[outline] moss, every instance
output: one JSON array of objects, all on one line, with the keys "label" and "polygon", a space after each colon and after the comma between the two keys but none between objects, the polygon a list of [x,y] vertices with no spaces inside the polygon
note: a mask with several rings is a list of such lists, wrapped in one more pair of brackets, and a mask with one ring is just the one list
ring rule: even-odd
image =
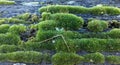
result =
[{"label": "moss", "polygon": [[57,53],[56,54],[52,56],[52,61],[53,65],[73,65],[78,64],[82,62],[84,58],[74,53],[70,53],[61,52]]},{"label": "moss", "polygon": [[7,33],[5,34],[0,34],[0,43],[2,46],[2,44],[15,45],[13,44],[18,45],[20,41],[21,41],[19,36],[12,33]]},{"label": "moss", "polygon": [[25,23],[25,21],[20,19],[14,18],[8,18],[8,23]]},{"label": "moss", "polygon": [[4,33],[8,32],[8,30],[10,26],[9,24],[4,24],[0,25],[0,33]]},{"label": "moss", "polygon": [[34,15],[31,15],[31,21],[34,22],[39,22],[39,18],[36,14],[32,14]]},{"label": "moss", "polygon": [[[90,38],[85,38],[81,39],[66,39],[67,42],[69,47],[70,47],[71,52],[77,52],[81,51],[92,52],[104,52],[102,51],[107,52],[116,52],[120,51],[120,43],[119,39],[104,39]],[[63,40],[57,40],[56,45],[57,46],[55,46],[57,51],[67,51],[67,49],[65,45],[64,44]]]},{"label": "moss", "polygon": [[112,64],[120,64],[120,56],[118,56],[110,55],[106,57],[106,61]]},{"label": "moss", "polygon": [[19,25],[12,25],[9,29],[8,31],[15,34],[19,34],[26,31],[26,26],[21,24]]},{"label": "moss", "polygon": [[21,45],[23,49],[24,47],[24,50],[31,51],[31,50],[35,51],[48,50],[55,50],[55,49],[54,45],[51,41],[42,43],[36,42],[32,41],[34,42],[30,41],[25,42],[27,43]]},{"label": "moss", "polygon": [[5,19],[0,19],[0,25],[5,23],[6,22]]},{"label": "moss", "polygon": [[56,13],[55,15],[54,13],[52,19],[56,21],[57,21],[57,23],[60,28],[64,28],[66,30],[77,30],[82,27],[83,23],[84,25],[84,21],[81,17],[77,17],[76,15],[64,13]]},{"label": "moss", "polygon": [[31,63],[37,63],[35,64],[41,63],[42,59],[42,53],[33,51],[18,51],[16,52],[8,53],[7,55],[8,61],[13,62],[18,62]]},{"label": "moss", "polygon": [[88,21],[88,26],[87,26],[90,31],[96,32],[100,32],[108,28],[108,23],[106,21],[98,20],[93,20],[89,22]]},{"label": "moss", "polygon": [[84,56],[86,62],[90,62],[98,64],[96,63],[104,63],[105,62],[105,58],[104,55],[98,52],[94,53],[88,54]]},{"label": "moss", "polygon": [[82,6],[75,6],[61,5],[48,5],[50,6],[43,7],[38,10],[41,12],[45,12],[58,13],[76,13],[74,14],[83,13],[87,13],[87,8]]},{"label": "moss", "polygon": [[119,29],[116,28],[114,29],[113,29],[108,32],[109,36],[109,37],[114,38],[120,38],[120,29],[118,28]]},{"label": "moss", "polygon": [[45,20],[47,21],[43,21],[38,24],[39,31],[40,30],[45,30],[43,31],[52,30],[56,30],[57,25],[56,21],[52,20]]},{"label": "moss", "polygon": [[43,21],[48,20],[50,20],[51,16],[51,13],[43,12],[42,15],[42,19]]},{"label": "moss", "polygon": [[120,8],[111,6],[102,6],[104,5],[95,6],[88,8],[82,6],[78,6],[64,5],[49,5],[47,6],[42,7],[38,10],[41,12],[45,12],[56,13],[67,13],[80,14],[86,14],[99,15],[107,14],[110,15],[119,15],[120,13]]},{"label": "moss", "polygon": [[1,45],[0,48],[0,53],[8,53],[18,51],[20,49],[15,45]]},{"label": "moss", "polygon": [[31,15],[30,13],[23,13],[25,14],[18,15],[17,18],[27,21],[28,21]]},{"label": "moss", "polygon": [[15,1],[0,1],[0,5],[14,5],[15,3]]}]

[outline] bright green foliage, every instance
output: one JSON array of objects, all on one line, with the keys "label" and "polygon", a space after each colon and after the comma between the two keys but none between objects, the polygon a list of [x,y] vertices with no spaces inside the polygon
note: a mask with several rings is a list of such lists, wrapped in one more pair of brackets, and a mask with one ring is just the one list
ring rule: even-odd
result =
[{"label": "bright green foliage", "polygon": [[56,26],[57,28],[57,23],[53,20],[45,20],[47,21],[43,21],[38,24],[39,31],[40,30],[46,30],[44,31],[49,30],[55,30]]},{"label": "bright green foliage", "polygon": [[74,53],[70,53],[58,52],[60,53],[56,53],[56,54],[52,56],[52,61],[53,65],[74,65],[79,63],[83,61],[84,58]]},{"label": "bright green foliage", "polygon": [[38,41],[42,41],[52,37],[57,35],[59,32],[50,30],[48,31],[43,31],[39,30],[37,33],[36,38]]},{"label": "bright green foliage", "polygon": [[104,50],[104,46],[101,45],[105,43],[103,42],[107,42],[104,40],[101,41],[100,39],[101,43],[100,44],[99,39],[93,38],[94,39],[90,38],[92,39],[80,39],[82,40],[78,39],[74,40],[73,43],[75,43],[77,48],[76,50],[80,51],[78,50],[84,50],[88,52],[95,52]]},{"label": "bright green foliage", "polygon": [[106,21],[98,20],[93,20],[89,22],[88,21],[88,26],[87,26],[89,30],[93,31],[94,32],[100,32],[108,28],[108,23]]},{"label": "bright green foliage", "polygon": [[82,27],[83,23],[84,25],[84,21],[81,17],[77,17],[77,16],[73,14],[63,13],[58,13],[54,14],[46,13],[46,12],[42,14],[43,21],[44,20],[55,20],[55,21],[57,25],[57,27],[62,28],[64,28],[66,30],[77,30]]},{"label": "bright green foliage", "polygon": [[49,42],[41,43],[37,42],[33,42],[30,41],[26,42],[26,43],[22,45],[22,49],[23,48],[28,51],[32,51],[31,50],[35,51],[48,50],[54,50],[55,48],[54,49],[54,45],[51,41]]},{"label": "bright green foliage", "polygon": [[6,62],[7,61],[6,54],[0,53],[0,61],[2,62]]},{"label": "bright green foliage", "polygon": [[33,51],[17,51],[19,52],[8,53],[7,56],[9,61],[12,62],[18,62],[31,63],[41,63],[42,59],[42,53]]},{"label": "bright green foliage", "polygon": [[104,44],[106,47],[106,51],[112,52],[110,51],[115,52],[117,52],[118,51],[119,53],[120,49],[120,39],[107,39],[106,43],[107,42],[108,43]]},{"label": "bright green foliage", "polygon": [[120,56],[118,56],[110,55],[106,57],[106,61],[112,64],[120,64]]},{"label": "bright green foliage", "polygon": [[1,45],[0,48],[0,52],[3,53],[15,52],[16,51],[20,49],[15,45]]},{"label": "bright green foliage", "polygon": [[27,21],[30,17],[31,14],[29,13],[23,13],[25,14],[18,15],[17,18]]},{"label": "bright green foliage", "polygon": [[73,41],[69,41],[68,43],[68,40],[66,40],[67,44],[65,43],[63,39],[61,40],[57,40],[55,44],[55,48],[57,52],[61,52],[59,51],[66,52],[71,52],[75,53],[76,52],[76,48],[74,43],[73,45]]},{"label": "bright green foliage", "polygon": [[45,61],[47,63],[51,63],[51,54],[49,53],[44,53],[44,56],[43,61]]},{"label": "bright green foliage", "polygon": [[15,4],[15,1],[0,1],[0,5],[11,5]]},{"label": "bright green foliage", "polygon": [[84,56],[86,62],[90,62],[98,64],[96,63],[104,63],[105,62],[105,58],[104,55],[98,52],[94,53],[88,54]]},{"label": "bright green foliage", "polygon": [[51,31],[53,30],[44,31],[38,30],[36,37],[37,40],[42,41],[52,37],[58,35],[62,34],[65,38],[73,38],[71,39],[75,38],[78,38],[80,36],[78,32],[66,31]]},{"label": "bright green foliage", "polygon": [[7,21],[4,19],[0,19],[0,25],[5,23]]},{"label": "bright green foliage", "polygon": [[[69,48],[70,46],[71,51],[79,51],[83,50],[89,52],[100,52],[104,51],[111,52],[116,52],[120,51],[120,40],[118,39],[104,39],[90,38],[86,38],[82,39],[68,39],[67,41]],[[63,41],[58,41],[56,42],[57,44],[56,48],[58,48],[55,50],[60,51],[67,51],[65,45],[63,47]]]},{"label": "bright green foliage", "polygon": [[109,6],[97,5],[99,6],[96,6],[89,8],[89,12],[94,15],[102,15],[106,14],[111,15],[119,15],[120,13],[120,8],[117,7]]},{"label": "bright green foliage", "polygon": [[26,26],[21,24],[19,25],[13,25],[9,28],[9,32],[16,34],[19,34],[26,31]]},{"label": "bright green foliage", "polygon": [[100,5],[99,6],[95,6],[90,8],[91,15],[92,14],[97,15],[101,15],[106,14],[106,10],[104,6]]},{"label": "bright green foliage", "polygon": [[19,36],[12,33],[7,33],[5,34],[0,34],[0,45],[3,44],[13,45],[13,44],[17,45],[20,41],[20,37]]},{"label": "bright green foliage", "polygon": [[8,18],[7,21],[8,19],[8,23],[15,23],[13,24],[20,23],[25,23],[25,21],[20,19],[14,18]]},{"label": "bright green foliage", "polygon": [[104,7],[106,10],[106,14],[113,15],[119,15],[120,13],[120,8],[112,6],[104,6]]},{"label": "bright green foliage", "polygon": [[68,13],[81,14],[87,14],[100,15],[106,14],[111,15],[119,15],[120,13],[120,8],[111,6],[107,6],[99,5],[92,7],[88,8],[81,6],[76,6],[62,5],[47,5],[49,6],[42,7],[38,10],[41,12],[45,12],[56,13]]},{"label": "bright green foliage", "polygon": [[64,13],[57,13],[52,15],[52,20],[55,20],[56,21],[58,25],[57,26],[61,28],[64,28],[66,30],[77,30],[82,27],[83,23],[84,25],[84,21],[81,17],[77,17],[76,15]]},{"label": "bright green foliage", "polygon": [[58,13],[73,13],[77,14],[82,13],[83,14],[84,13],[88,13],[88,9],[86,7],[80,6],[75,6],[61,5],[51,5],[49,6],[43,7],[38,10],[41,12],[45,12]]},{"label": "bright green foliage", "polygon": [[0,25],[0,33],[4,33],[8,32],[8,30],[10,26],[9,24],[4,24]]},{"label": "bright green foliage", "polygon": [[39,20],[39,18],[36,14],[32,14],[34,15],[31,15],[31,21],[34,22],[38,22]]},{"label": "bright green foliage", "polygon": [[38,24],[30,24],[29,27],[30,29],[34,29],[37,30],[38,28]]},{"label": "bright green foliage", "polygon": [[42,15],[42,19],[43,21],[48,20],[50,20],[51,16],[51,13],[43,12]]},{"label": "bright green foliage", "polygon": [[109,36],[109,37],[114,38],[120,38],[120,29],[115,28],[115,29],[110,30],[110,32],[108,32]]}]

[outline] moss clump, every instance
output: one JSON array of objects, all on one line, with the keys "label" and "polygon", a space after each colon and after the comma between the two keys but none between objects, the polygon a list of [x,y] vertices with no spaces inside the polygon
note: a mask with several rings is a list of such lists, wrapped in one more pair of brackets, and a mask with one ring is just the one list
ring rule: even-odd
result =
[{"label": "moss clump", "polygon": [[0,25],[5,23],[7,21],[4,19],[0,19]]},{"label": "moss clump", "polygon": [[45,12],[58,13],[73,13],[77,14],[82,13],[83,14],[84,13],[88,13],[88,9],[86,7],[80,6],[75,6],[61,5],[48,5],[50,6],[43,7],[38,10],[41,12]]},{"label": "moss clump", "polygon": [[98,64],[96,63],[104,63],[105,62],[105,58],[104,55],[98,52],[94,53],[88,54],[84,56],[86,62],[90,62]]},{"label": "moss clump", "polygon": [[1,45],[0,48],[0,53],[7,53],[14,52],[20,50],[16,45]]},{"label": "moss clump", "polygon": [[106,61],[112,64],[120,64],[120,56],[118,56],[110,55],[106,57]]},{"label": "moss clump", "polygon": [[8,23],[15,23],[13,24],[18,23],[25,23],[25,21],[20,19],[14,18],[8,18],[7,21],[8,19]]},{"label": "moss clump", "polygon": [[31,15],[30,13],[23,13],[25,14],[18,15],[17,18],[21,19],[26,21],[29,20],[29,19]]},{"label": "moss clump", "polygon": [[15,3],[15,1],[8,1],[2,0],[4,1],[0,1],[0,5],[14,5]]},{"label": "moss clump", "polygon": [[8,61],[13,62],[18,62],[31,63],[37,63],[35,64],[41,63],[42,59],[42,55],[43,57],[42,53],[33,51],[16,51],[18,52],[7,53],[7,57],[5,58],[8,58]]},{"label": "moss clump", "polygon": [[0,33],[4,33],[8,32],[8,30],[10,26],[9,24],[4,24],[0,25]]},{"label": "moss clump", "polygon": [[0,45],[5,44],[12,45],[16,44],[14,45],[18,45],[20,41],[21,41],[19,36],[12,33],[8,33],[4,34],[0,34]]},{"label": "moss clump", "polygon": [[[81,17],[77,17],[77,16],[73,14],[63,13],[50,14],[48,13],[49,14],[45,13],[44,17],[43,15],[45,21],[46,20],[55,20],[56,24],[57,22],[57,27],[62,28],[64,28],[66,30],[77,30],[82,27],[83,23],[84,25],[84,21]],[[46,17],[47,17],[47,18],[46,19]]]},{"label": "moss clump", "polygon": [[56,30],[57,25],[56,21],[52,20],[45,20],[47,21],[43,21],[38,24],[39,31],[40,30],[46,30],[44,31],[51,30]]},{"label": "moss clump", "polygon": [[113,29],[108,32],[109,36],[109,37],[114,38],[120,38],[120,29],[114,28],[116,29]]},{"label": "moss clump", "polygon": [[73,65],[78,64],[83,61],[84,58],[74,53],[70,53],[61,52],[57,53],[56,54],[52,56],[52,61],[53,65]]},{"label": "moss clump", "polygon": [[26,26],[25,26],[21,24],[19,25],[13,25],[9,28],[9,32],[16,34],[19,34],[26,31]]},{"label": "moss clump", "polygon": [[110,15],[119,15],[120,13],[120,8],[111,6],[106,6],[100,5],[88,8],[81,6],[76,6],[62,5],[51,5],[43,7],[42,6],[39,10],[40,12],[44,12],[57,13],[68,13],[81,14],[86,14],[99,15],[107,14]]},{"label": "moss clump", "polygon": [[93,20],[89,22],[88,21],[88,26],[87,26],[90,31],[96,32],[100,32],[108,28],[108,23],[106,21],[98,20]]}]

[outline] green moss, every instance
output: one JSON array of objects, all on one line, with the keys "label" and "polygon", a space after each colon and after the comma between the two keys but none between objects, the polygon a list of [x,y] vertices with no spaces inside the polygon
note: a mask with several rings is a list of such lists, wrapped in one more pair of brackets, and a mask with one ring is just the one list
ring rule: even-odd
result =
[{"label": "green moss", "polygon": [[6,22],[5,19],[0,19],[0,25],[5,23]]},{"label": "green moss", "polygon": [[9,53],[7,54],[8,60],[8,61],[13,62],[18,62],[31,63],[37,63],[35,64],[40,63],[41,63],[42,59],[42,53],[33,51],[16,51],[18,52]]},{"label": "green moss", "polygon": [[60,28],[64,28],[66,30],[77,30],[82,27],[83,23],[84,25],[84,21],[81,17],[77,17],[76,15],[64,13],[55,13],[57,14],[53,14],[51,19],[56,21],[57,22],[57,26]]},{"label": "green moss", "polygon": [[25,21],[20,19],[14,18],[8,18],[8,23],[25,23]]},{"label": "green moss", "polygon": [[93,20],[89,22],[88,21],[88,26],[87,26],[90,31],[96,32],[100,32],[108,28],[108,23],[106,21],[98,20]]},{"label": "green moss", "polygon": [[76,13],[74,14],[83,13],[87,13],[88,12],[86,7],[80,6],[75,6],[61,5],[48,5],[50,6],[43,7],[38,10],[41,12],[45,12],[58,13]]},{"label": "green moss", "polygon": [[34,15],[31,15],[31,21],[34,22],[39,22],[39,18],[36,14],[32,14]]},{"label": "green moss", "polygon": [[106,61],[112,64],[120,64],[120,56],[118,56],[110,55],[106,57]]},{"label": "green moss", "polygon": [[52,56],[52,61],[53,65],[73,65],[78,64],[83,61],[84,58],[74,53],[70,53],[61,52],[57,53],[56,54]]},{"label": "green moss", "polygon": [[15,3],[15,1],[0,1],[0,5],[14,5]]},{"label": "green moss", "polygon": [[12,33],[8,33],[4,34],[0,34],[0,45],[5,44],[12,45],[16,44],[14,45],[18,45],[20,41],[20,37],[19,36]]},{"label": "green moss", "polygon": [[38,10],[41,12],[45,12],[58,13],[67,13],[80,14],[86,14],[99,15],[107,14],[110,15],[119,15],[120,13],[120,8],[111,6],[105,6],[101,5],[95,6],[88,8],[82,6],[78,6],[64,5],[49,5],[47,6],[42,7]]},{"label": "green moss", "polygon": [[31,29],[33,29],[37,30],[38,28],[38,24],[30,24],[28,27]]},{"label": "green moss", "polygon": [[116,28],[114,29],[113,29],[108,32],[109,36],[109,37],[114,38],[120,38],[120,29],[118,28],[119,29]]},{"label": "green moss", "polygon": [[23,13],[25,14],[18,15],[17,18],[27,21],[29,20],[31,14],[29,13]]},{"label": "green moss", "polygon": [[21,24],[19,25],[13,25],[9,28],[9,32],[16,34],[19,34],[26,31],[26,26]]},{"label": "green moss", "polygon": [[8,30],[10,26],[9,24],[4,24],[0,25],[0,33],[4,33],[8,32]]},{"label": "green moss", "polygon": [[0,53],[6,53],[18,51],[20,49],[15,45],[1,45],[0,48]]},{"label": "green moss", "polygon": [[96,63],[104,63],[105,62],[105,58],[104,55],[98,52],[94,53],[88,54],[84,56],[86,62],[90,62],[98,64]]},{"label": "green moss", "polygon": [[22,45],[22,49],[23,48],[28,51],[32,51],[30,50],[35,51],[48,50],[55,50],[54,45],[51,41],[42,43],[29,41],[27,42],[26,43]]},{"label": "green moss", "polygon": [[48,20],[50,20],[51,16],[51,13],[43,12],[42,15],[42,19],[43,21]]},{"label": "green moss", "polygon": [[43,31],[52,30],[56,30],[57,25],[56,21],[52,20],[45,20],[47,21],[43,21],[38,24],[39,31],[40,30],[45,30]]},{"label": "green moss", "polygon": [[[104,39],[90,38],[85,38],[83,39],[66,39],[68,45],[71,51],[72,52],[76,52],[77,50],[77,52],[81,51],[92,52],[104,52],[102,51],[109,52],[116,52],[120,51],[120,43],[119,39]],[[57,40],[56,44],[55,48],[56,46],[56,51],[67,51],[67,49],[65,45],[64,44],[63,40]]]}]

